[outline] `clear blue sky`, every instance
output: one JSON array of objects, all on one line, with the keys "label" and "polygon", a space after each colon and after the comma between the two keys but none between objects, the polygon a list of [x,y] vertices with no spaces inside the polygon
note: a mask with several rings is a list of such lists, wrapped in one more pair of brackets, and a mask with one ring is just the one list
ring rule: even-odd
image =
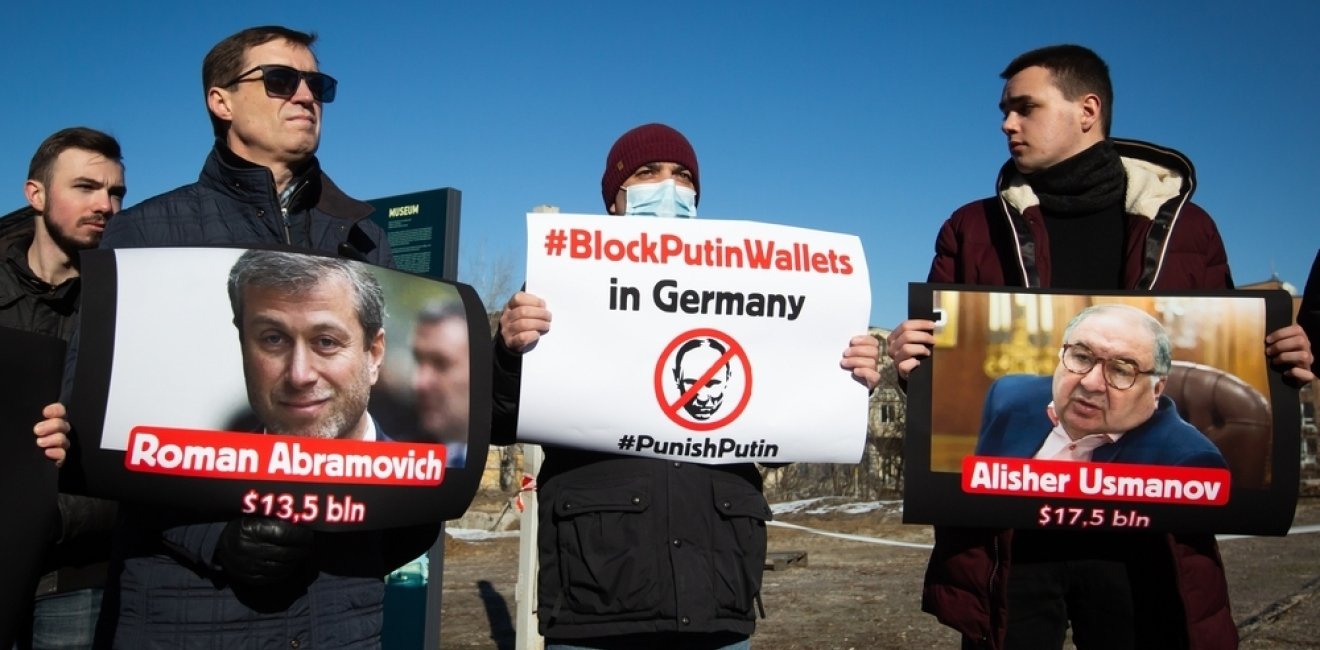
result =
[{"label": "clear blue sky", "polygon": [[321,68],[341,80],[338,100],[327,107],[320,157],[326,170],[349,193],[364,199],[451,185],[463,191],[460,278],[474,271],[462,253],[512,257],[521,276],[524,252],[523,214],[536,204],[551,203],[568,212],[602,212],[599,180],[607,147],[626,129],[653,120],[674,125],[693,141],[702,167],[702,217],[753,219],[859,234],[871,269],[873,324],[890,327],[905,316],[906,282],[925,280],[940,223],[959,205],[990,194],[1007,149],[998,125],[999,70],[1020,51],[1052,43],[1077,41],[1108,59],[1116,88],[1114,135],[1148,140],[1181,150],[1193,160],[1200,180],[1195,199],[1217,219],[1237,283],[1268,279],[1273,271],[1300,288],[1320,244],[1320,118],[1320,3],[1166,2],[1061,3],[943,2],[454,2],[243,2],[13,3],[4,10],[0,72],[9,86],[1,103],[0,212],[21,206],[27,162],[41,139],[61,127],[80,124],[110,131],[126,147],[130,204],[195,179],[211,142],[200,81],[200,60],[216,41],[246,26],[275,23],[318,32]]}]

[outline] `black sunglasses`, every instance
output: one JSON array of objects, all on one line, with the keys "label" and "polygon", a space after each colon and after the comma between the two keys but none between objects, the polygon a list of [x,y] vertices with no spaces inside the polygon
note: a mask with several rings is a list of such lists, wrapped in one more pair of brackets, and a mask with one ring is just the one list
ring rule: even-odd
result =
[{"label": "black sunglasses", "polygon": [[259,80],[263,82],[267,96],[285,98],[292,97],[297,91],[300,81],[305,80],[311,93],[316,101],[327,103],[333,102],[336,94],[337,80],[326,74],[319,72],[304,72],[289,66],[274,64],[256,66],[240,74],[222,87],[229,87],[244,81],[255,81],[259,79],[242,79],[248,75],[259,70],[264,74]]}]

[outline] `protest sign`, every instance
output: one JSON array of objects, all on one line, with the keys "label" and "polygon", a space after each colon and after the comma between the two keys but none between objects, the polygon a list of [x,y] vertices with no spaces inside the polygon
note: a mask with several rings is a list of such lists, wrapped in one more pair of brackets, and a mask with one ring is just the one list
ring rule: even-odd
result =
[{"label": "protest sign", "polygon": [[[996,291],[912,284],[909,307],[913,316],[938,318],[934,354],[909,377],[904,516],[905,522],[1029,529],[1114,530],[1282,534],[1290,524],[1298,488],[1298,396],[1267,363],[1264,335],[1292,321],[1289,298],[1279,291],[1087,293],[1022,289]],[[1114,320],[1103,329],[1096,324],[1099,313]],[[1167,371],[1160,369],[1161,347],[1167,351]]]},{"label": "protest sign", "polygon": [[[71,420],[87,451],[84,464],[91,491],[117,499],[177,506],[231,516],[241,513],[278,517],[325,528],[380,528],[455,518],[467,508],[484,467],[489,427],[489,328],[482,305],[470,288],[355,262],[271,251],[221,248],[91,250],[83,258],[85,293]],[[449,397],[462,402],[459,438],[434,430],[418,412],[425,396],[414,389],[420,369],[414,345],[429,312],[454,310],[467,332],[455,345],[471,362],[461,370],[470,384]]]},{"label": "protest sign", "polygon": [[40,420],[43,407],[58,400],[64,359],[65,342],[58,338],[0,326],[0,366],[6,369],[0,378],[0,432],[0,505],[10,521],[0,531],[0,547],[6,550],[0,566],[0,647],[9,647],[14,641],[14,633],[23,626],[42,570],[49,543],[59,536],[60,517],[57,509],[58,475],[55,465],[34,442],[33,427]]},{"label": "protest sign", "polygon": [[523,358],[518,439],[621,454],[713,464],[740,462],[857,462],[866,441],[867,392],[839,363],[851,337],[865,332],[870,308],[868,275],[861,243],[855,236],[743,221],[619,218],[580,215],[528,214],[527,291],[544,299],[553,316],[552,328]]}]

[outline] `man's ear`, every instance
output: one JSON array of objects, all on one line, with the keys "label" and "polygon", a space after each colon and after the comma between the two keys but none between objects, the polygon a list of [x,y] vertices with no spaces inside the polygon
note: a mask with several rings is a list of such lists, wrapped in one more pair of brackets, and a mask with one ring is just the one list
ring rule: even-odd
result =
[{"label": "man's ear", "polygon": [[47,193],[43,183],[39,181],[29,179],[25,182],[24,189],[24,193],[29,206],[39,213],[45,214],[46,210]]},{"label": "man's ear", "polygon": [[218,118],[231,123],[233,118],[232,107],[232,94],[228,90],[217,87],[213,87],[208,90],[207,97],[207,106],[209,111]]},{"label": "man's ear", "polygon": [[1080,102],[1081,110],[1081,127],[1083,131],[1088,132],[1094,129],[1102,128],[1102,102],[1099,96],[1094,93],[1088,93],[1082,97]]},{"label": "man's ear", "polygon": [[620,195],[623,195],[624,206],[626,206],[626,188],[622,186],[616,191],[614,200],[607,206],[607,213],[614,216],[620,216],[620,211],[618,207],[620,199]]},{"label": "man's ear", "polygon": [[1154,394],[1154,398],[1157,402],[1162,395],[1166,386],[1168,379],[1167,377],[1162,377],[1155,383],[1153,392]]},{"label": "man's ear", "polygon": [[379,370],[384,358],[386,342],[384,328],[383,326],[377,332],[368,349],[369,376],[371,385],[375,385],[379,376]]}]

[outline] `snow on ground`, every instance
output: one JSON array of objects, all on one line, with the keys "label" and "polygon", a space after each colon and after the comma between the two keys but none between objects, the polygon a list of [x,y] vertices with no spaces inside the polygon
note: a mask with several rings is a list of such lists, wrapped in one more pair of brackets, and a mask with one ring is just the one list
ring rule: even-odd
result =
[{"label": "snow on ground", "polygon": [[515,530],[511,531],[491,531],[478,529],[462,528],[455,528],[446,526],[445,533],[456,539],[469,542],[489,540],[503,538],[514,538],[519,536],[519,531]]},{"label": "snow on ground", "polygon": [[902,512],[902,504],[901,500],[869,501],[861,502],[847,501],[842,497],[819,497],[808,499],[771,504],[771,509],[774,515],[800,513],[817,515],[834,513],[849,514],[865,514],[875,512],[886,514],[896,514]]},{"label": "snow on ground", "polygon": [[[873,501],[851,501],[844,497],[819,497],[815,498],[771,504],[773,515],[798,514],[823,515],[832,513],[850,515],[861,515],[872,513],[900,515],[903,503],[899,500]],[[519,535],[518,530],[506,531],[493,531],[476,528],[465,528],[446,526],[445,533],[458,540],[469,542],[476,542],[504,538],[513,538]]]}]

